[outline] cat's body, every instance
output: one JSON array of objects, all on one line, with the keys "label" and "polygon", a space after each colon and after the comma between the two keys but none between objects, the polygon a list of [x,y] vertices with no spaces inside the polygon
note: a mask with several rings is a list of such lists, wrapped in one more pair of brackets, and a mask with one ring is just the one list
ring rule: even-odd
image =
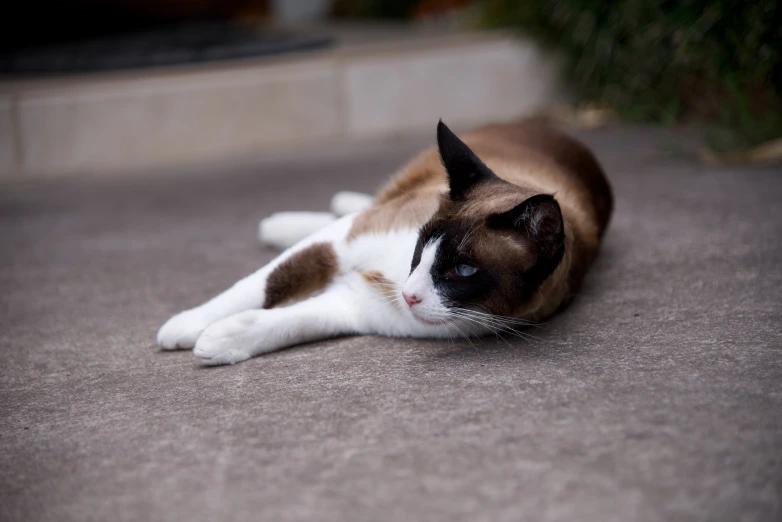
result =
[{"label": "cat's body", "polygon": [[203,364],[232,363],[287,346],[344,334],[375,334],[391,336],[435,337],[478,336],[545,319],[568,301],[597,252],[612,210],[612,194],[601,168],[585,146],[550,128],[518,124],[487,126],[465,135],[463,143],[441,123],[438,127],[438,147],[421,152],[373,198],[344,194],[332,203],[340,217],[310,213],[282,213],[261,222],[261,237],[271,244],[292,245],[274,261],[205,304],[175,316],[160,329],[157,342],[165,349],[192,348]]}]

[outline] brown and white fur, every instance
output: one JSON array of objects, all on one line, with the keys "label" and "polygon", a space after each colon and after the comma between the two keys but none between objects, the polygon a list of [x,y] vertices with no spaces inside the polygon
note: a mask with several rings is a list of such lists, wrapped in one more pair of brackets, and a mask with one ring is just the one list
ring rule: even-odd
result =
[{"label": "brown and white fur", "polygon": [[465,135],[461,141],[440,121],[437,131],[438,146],[425,150],[404,167],[374,198],[354,193],[339,193],[332,203],[333,213],[279,213],[260,222],[260,238],[271,245],[292,246],[264,267],[206,303],[172,317],[158,332],[158,342],[163,349],[192,348],[202,364],[233,364],[259,354],[305,342],[349,334],[425,337],[477,336],[506,331],[547,318],[570,299],[595,256],[612,211],[611,189],[594,156],[581,144],[557,130],[529,124],[488,125]]}]

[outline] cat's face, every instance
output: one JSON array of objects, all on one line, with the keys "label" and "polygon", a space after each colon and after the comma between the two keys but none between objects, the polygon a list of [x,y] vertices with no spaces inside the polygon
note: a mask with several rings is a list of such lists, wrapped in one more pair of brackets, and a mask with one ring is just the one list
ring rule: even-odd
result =
[{"label": "cat's face", "polygon": [[560,208],[552,196],[540,194],[531,197],[521,189],[496,177],[472,152],[469,148],[441,123],[438,127],[438,142],[441,156],[449,177],[450,191],[431,220],[421,228],[411,267],[411,272],[402,289],[403,296],[414,316],[424,323],[448,323],[470,313],[475,318],[475,313],[517,317],[524,312],[534,293],[561,261],[564,251],[564,228]]}]

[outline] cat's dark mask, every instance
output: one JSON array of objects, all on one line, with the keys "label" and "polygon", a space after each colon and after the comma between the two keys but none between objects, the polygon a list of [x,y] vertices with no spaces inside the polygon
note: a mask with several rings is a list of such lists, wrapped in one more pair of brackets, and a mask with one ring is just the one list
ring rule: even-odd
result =
[{"label": "cat's dark mask", "polygon": [[444,305],[450,308],[464,308],[504,316],[516,315],[540,286],[552,273],[563,258],[565,234],[561,209],[552,195],[534,194],[499,178],[440,120],[437,131],[438,147],[442,163],[448,175],[449,190],[432,219],[421,228],[411,267],[411,274],[420,263],[423,250],[427,245],[438,244],[430,272],[433,284]]}]

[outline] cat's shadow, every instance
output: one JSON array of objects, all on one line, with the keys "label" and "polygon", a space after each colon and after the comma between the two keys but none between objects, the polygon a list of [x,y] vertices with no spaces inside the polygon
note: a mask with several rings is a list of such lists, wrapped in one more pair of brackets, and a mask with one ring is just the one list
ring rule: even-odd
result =
[{"label": "cat's shadow", "polygon": [[[571,340],[575,331],[579,331],[590,313],[590,305],[602,296],[603,283],[589,274],[584,284],[575,295],[573,301],[544,323],[519,329],[512,333],[502,333],[496,337],[491,335],[483,337],[467,339],[461,338],[450,340],[420,340],[410,341],[421,343],[426,347],[427,357],[433,361],[453,360],[508,359],[527,359],[553,358],[574,350]],[[614,252],[609,252],[603,257],[611,257]],[[604,260],[603,263],[609,263],[613,260]]]},{"label": "cat's shadow", "polygon": [[523,359],[547,357],[555,346],[557,351],[561,350],[562,346],[555,342],[556,335],[551,328],[533,328],[520,329],[515,334],[505,333],[498,336],[488,336],[466,339],[454,339],[450,341],[436,340],[416,341],[425,345],[426,358],[432,361],[498,359]]}]

